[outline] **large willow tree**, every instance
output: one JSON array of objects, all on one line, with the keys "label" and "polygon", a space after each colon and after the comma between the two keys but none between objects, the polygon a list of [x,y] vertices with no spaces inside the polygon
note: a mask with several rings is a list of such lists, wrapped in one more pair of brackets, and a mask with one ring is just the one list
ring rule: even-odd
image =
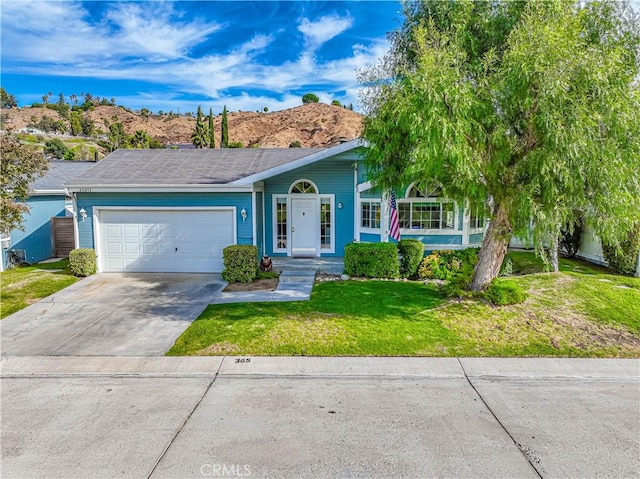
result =
[{"label": "large willow tree", "polygon": [[390,36],[392,49],[379,64],[361,74],[364,91],[362,99],[367,113],[363,135],[370,143],[366,156],[374,181],[384,188],[418,180],[441,187],[446,195],[472,208],[483,208],[491,220],[483,242],[470,290],[480,291],[497,276],[512,234],[525,234],[531,230],[538,249],[556,244],[560,227],[571,221],[576,210],[589,217],[603,238],[614,241],[630,229],[640,210],[640,157],[639,32],[638,17],[627,4],[617,2],[511,1],[507,2],[427,0],[405,4],[405,23]]}]

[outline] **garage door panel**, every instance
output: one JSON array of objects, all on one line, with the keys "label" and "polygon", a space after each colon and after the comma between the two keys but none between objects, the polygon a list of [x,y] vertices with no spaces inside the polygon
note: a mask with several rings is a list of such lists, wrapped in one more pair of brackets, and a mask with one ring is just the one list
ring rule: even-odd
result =
[{"label": "garage door panel", "polygon": [[105,271],[172,272],[220,272],[223,268],[222,252],[223,248],[234,243],[233,220],[233,210],[205,210],[201,211],[185,210],[134,211],[104,210],[100,212],[101,234],[102,266]]}]

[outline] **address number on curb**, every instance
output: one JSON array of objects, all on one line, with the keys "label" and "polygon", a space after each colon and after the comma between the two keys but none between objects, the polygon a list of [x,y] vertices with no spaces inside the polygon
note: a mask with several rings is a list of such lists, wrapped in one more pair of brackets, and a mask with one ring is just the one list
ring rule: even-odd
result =
[{"label": "address number on curb", "polygon": [[235,358],[235,363],[250,363],[251,361],[251,359],[249,358]]}]

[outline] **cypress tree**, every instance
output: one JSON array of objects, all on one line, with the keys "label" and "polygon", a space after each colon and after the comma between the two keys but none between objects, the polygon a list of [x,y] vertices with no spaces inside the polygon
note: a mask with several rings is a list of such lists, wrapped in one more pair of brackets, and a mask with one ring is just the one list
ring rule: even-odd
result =
[{"label": "cypress tree", "polygon": [[191,137],[193,145],[197,148],[203,148],[208,145],[208,129],[204,121],[202,111],[199,105],[197,112],[196,123],[193,131]]},{"label": "cypress tree", "polygon": [[221,148],[228,148],[228,122],[226,105],[224,105],[222,116],[221,125]]},{"label": "cypress tree", "polygon": [[210,134],[209,143],[209,147],[211,148],[215,148],[215,137],[214,122],[214,118],[212,109],[210,107],[209,118],[209,136]]}]

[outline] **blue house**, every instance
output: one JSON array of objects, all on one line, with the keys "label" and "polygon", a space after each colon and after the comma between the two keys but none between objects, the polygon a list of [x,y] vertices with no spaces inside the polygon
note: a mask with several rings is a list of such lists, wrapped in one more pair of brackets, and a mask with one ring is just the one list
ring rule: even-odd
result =
[{"label": "blue house", "polygon": [[[222,249],[230,244],[254,244],[263,255],[304,257],[344,256],[344,246],[354,241],[381,242],[389,241],[387,196],[368,182],[362,155],[361,140],[353,140],[331,148],[148,150],[117,150],[98,163],[95,167],[69,182],[67,188],[74,198],[77,224],[77,246],[97,250],[99,271],[180,272],[218,272],[223,269]],[[412,184],[397,193],[400,232],[403,238],[417,238],[425,244],[425,249],[456,249],[479,245],[483,237],[485,221],[471,214],[464,206],[439,196],[437,189],[426,189],[422,184]]]},{"label": "blue house", "polygon": [[[30,264],[50,258],[57,252],[61,256],[68,254],[68,250],[56,252],[56,241],[55,230],[53,226],[54,218],[72,217],[71,198],[66,196],[65,192],[64,183],[88,170],[91,166],[95,166],[95,162],[80,162],[51,160],[49,164],[48,171],[30,185],[31,194],[25,203],[30,207],[29,211],[24,217],[24,231],[16,230],[10,232],[8,238],[4,238],[1,258],[3,270],[6,265],[6,254],[9,249],[21,250],[25,251],[25,258]],[[74,224],[70,223],[71,229]]]}]

